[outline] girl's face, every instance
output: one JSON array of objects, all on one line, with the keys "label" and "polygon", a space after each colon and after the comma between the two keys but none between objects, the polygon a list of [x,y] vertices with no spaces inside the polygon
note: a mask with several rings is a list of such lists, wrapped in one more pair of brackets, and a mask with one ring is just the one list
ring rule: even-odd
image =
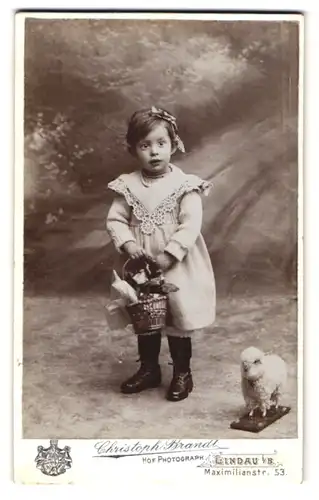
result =
[{"label": "girl's face", "polygon": [[152,173],[160,174],[161,172],[165,172],[170,162],[171,156],[175,150],[172,145],[167,129],[164,124],[160,123],[153,128],[142,140],[137,143],[136,148],[136,156],[140,163],[142,169]]}]

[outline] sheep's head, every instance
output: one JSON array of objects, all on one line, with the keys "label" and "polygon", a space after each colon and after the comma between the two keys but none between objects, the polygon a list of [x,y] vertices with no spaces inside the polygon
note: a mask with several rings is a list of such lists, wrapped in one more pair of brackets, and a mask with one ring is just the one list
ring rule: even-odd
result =
[{"label": "sheep's head", "polygon": [[249,347],[244,350],[241,354],[241,370],[242,376],[248,380],[253,381],[257,380],[263,376],[264,372],[264,353],[260,350],[254,347]]}]

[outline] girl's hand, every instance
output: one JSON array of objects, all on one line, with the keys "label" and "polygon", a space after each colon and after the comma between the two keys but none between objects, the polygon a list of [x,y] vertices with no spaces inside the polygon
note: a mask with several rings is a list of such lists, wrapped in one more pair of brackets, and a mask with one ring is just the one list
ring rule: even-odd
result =
[{"label": "girl's hand", "polygon": [[169,253],[163,252],[156,257],[156,261],[162,271],[165,271],[172,267],[175,262],[176,262],[176,259],[171,255]]},{"label": "girl's hand", "polygon": [[145,255],[146,255],[146,253],[143,248],[138,245],[134,242],[132,241],[126,242],[123,246],[124,251],[128,254],[130,258],[135,259],[139,258]]}]

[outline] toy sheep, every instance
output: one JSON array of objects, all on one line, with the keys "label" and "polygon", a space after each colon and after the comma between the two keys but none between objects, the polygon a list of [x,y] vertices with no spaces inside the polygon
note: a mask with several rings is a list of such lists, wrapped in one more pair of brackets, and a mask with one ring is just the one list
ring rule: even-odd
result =
[{"label": "toy sheep", "polygon": [[287,379],[287,369],[285,361],[277,355],[266,355],[260,350],[254,347],[250,347],[241,352],[241,383],[243,396],[249,413],[249,417],[253,416],[254,412],[258,409],[261,411],[262,417],[266,417],[267,412],[273,404],[277,410],[279,401]]}]

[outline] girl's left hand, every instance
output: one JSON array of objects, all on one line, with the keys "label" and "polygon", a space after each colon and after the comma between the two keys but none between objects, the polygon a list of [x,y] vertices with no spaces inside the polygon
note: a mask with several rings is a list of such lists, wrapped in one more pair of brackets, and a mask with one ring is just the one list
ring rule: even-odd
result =
[{"label": "girl's left hand", "polygon": [[164,252],[156,256],[156,261],[161,270],[164,271],[168,270],[173,265],[176,260],[173,256],[168,253]]}]

